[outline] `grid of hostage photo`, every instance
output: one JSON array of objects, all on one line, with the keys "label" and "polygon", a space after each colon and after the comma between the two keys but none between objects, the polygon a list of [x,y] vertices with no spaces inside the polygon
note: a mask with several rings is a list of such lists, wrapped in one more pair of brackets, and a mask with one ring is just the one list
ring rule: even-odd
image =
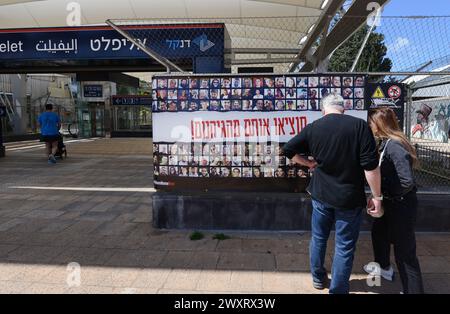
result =
[{"label": "grid of hostage photo", "polygon": [[259,178],[309,178],[308,169],[296,166],[293,162],[282,155],[282,148],[285,143],[231,143],[233,144],[211,143],[206,144],[198,143],[175,143],[171,144],[163,143],[153,143],[154,173],[155,176],[200,177],[204,177]]},{"label": "grid of hostage photo", "polygon": [[166,78],[160,77],[153,80],[153,100],[152,111],[157,112],[202,111],[316,111],[320,111],[320,99],[331,93],[342,95],[345,100],[345,110],[365,110],[364,96],[365,76],[303,76],[299,77],[289,76],[231,77],[214,77]]}]

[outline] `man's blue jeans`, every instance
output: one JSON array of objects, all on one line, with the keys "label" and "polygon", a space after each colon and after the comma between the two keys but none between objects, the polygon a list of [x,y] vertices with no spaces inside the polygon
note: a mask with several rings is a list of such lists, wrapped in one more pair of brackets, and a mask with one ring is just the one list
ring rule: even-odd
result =
[{"label": "man's blue jeans", "polygon": [[355,249],[357,240],[359,235],[362,213],[362,208],[352,209],[338,209],[313,199],[312,228],[312,236],[310,244],[310,257],[312,277],[315,282],[322,282],[327,275],[324,265],[326,252],[327,241],[334,223],[335,225],[335,253],[332,268],[332,277],[329,292],[333,294],[344,294],[349,293],[349,281],[352,269]]}]

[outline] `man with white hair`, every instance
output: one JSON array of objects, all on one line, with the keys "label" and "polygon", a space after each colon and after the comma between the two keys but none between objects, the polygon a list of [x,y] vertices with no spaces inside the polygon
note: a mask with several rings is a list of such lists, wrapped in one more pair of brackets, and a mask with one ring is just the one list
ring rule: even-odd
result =
[{"label": "man with white hair", "polygon": [[[324,289],[328,279],[324,266],[327,242],[331,229],[335,225],[335,252],[331,276],[330,293],[349,293],[349,280],[352,269],[355,248],[359,233],[363,207],[367,206],[364,177],[371,187],[373,201],[375,208],[369,213],[374,216],[381,215],[381,183],[376,144],[368,124],[363,120],[344,114],[344,99],[339,95],[331,94],[322,99],[321,104],[323,117],[306,126],[303,130],[283,147],[283,154],[296,163],[314,170],[310,183],[307,190],[311,194],[313,207],[312,220],[312,236],[310,244],[310,257],[313,286],[317,289]],[[314,161],[308,159],[307,156],[312,156]]]}]

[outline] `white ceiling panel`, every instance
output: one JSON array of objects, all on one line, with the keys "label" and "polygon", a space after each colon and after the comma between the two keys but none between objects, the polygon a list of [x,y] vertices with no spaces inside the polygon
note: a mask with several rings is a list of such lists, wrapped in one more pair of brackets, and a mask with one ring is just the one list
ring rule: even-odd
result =
[{"label": "white ceiling panel", "polygon": [[149,0],[130,0],[131,3],[138,18],[186,18],[186,8],[184,0],[165,0],[161,1]]},{"label": "white ceiling panel", "polygon": [[241,17],[241,0],[229,0],[223,1],[209,0],[185,0],[187,9],[188,17],[193,18],[201,18],[210,17],[214,18],[221,17]]},{"label": "white ceiling panel", "polygon": [[[1,7],[0,12],[0,20],[1,28],[8,28],[29,27],[35,27],[39,26],[34,20],[23,5],[12,5],[10,6]],[[18,23],[17,17],[20,17],[21,21]]]}]

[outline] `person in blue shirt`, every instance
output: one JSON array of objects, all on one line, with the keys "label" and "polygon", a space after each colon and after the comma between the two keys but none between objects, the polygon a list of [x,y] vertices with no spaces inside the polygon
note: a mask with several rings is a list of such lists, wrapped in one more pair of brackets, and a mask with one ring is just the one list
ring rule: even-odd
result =
[{"label": "person in blue shirt", "polygon": [[58,141],[60,137],[59,131],[61,126],[60,119],[58,115],[53,111],[53,104],[46,104],[45,108],[46,110],[39,116],[38,121],[41,132],[41,141],[46,143],[46,154],[48,157],[48,163],[55,164],[56,162],[55,155],[57,151],[58,145]]}]

